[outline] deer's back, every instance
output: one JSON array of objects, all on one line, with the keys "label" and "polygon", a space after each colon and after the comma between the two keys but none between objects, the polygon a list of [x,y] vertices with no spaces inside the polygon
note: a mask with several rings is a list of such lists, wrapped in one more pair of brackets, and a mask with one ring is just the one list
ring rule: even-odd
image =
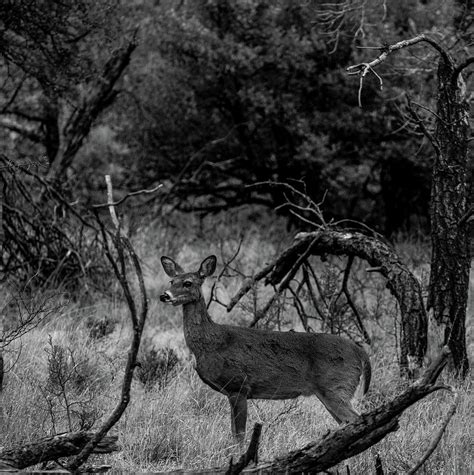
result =
[{"label": "deer's back", "polygon": [[296,332],[277,332],[222,325],[214,325],[205,338],[195,342],[190,342],[196,357],[196,369],[202,380],[215,389],[226,394],[242,391],[248,398],[279,399],[293,398],[302,395],[316,394],[322,391],[337,391],[342,394],[346,393],[348,398],[352,397],[359,383],[361,375],[368,358],[364,350],[353,342],[334,335]]}]

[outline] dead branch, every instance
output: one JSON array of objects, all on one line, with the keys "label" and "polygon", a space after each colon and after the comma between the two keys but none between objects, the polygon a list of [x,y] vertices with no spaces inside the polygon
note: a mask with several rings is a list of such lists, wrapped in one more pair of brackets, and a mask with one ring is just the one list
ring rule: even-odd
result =
[{"label": "dead branch", "polygon": [[370,72],[376,76],[380,84],[380,90],[383,86],[383,82],[381,76],[373,69],[386,60],[390,54],[404,48],[412,46],[418,43],[425,42],[432,46],[439,54],[447,64],[453,65],[453,61],[448,53],[439,43],[423,34],[420,34],[413,38],[401,41],[391,45],[377,47],[381,52],[379,56],[372,61],[360,63],[347,67],[346,70],[349,75],[357,75],[360,77],[358,94],[359,102],[359,106],[362,107],[361,100],[361,94],[363,86],[363,80],[368,73]]},{"label": "dead branch", "polygon": [[441,154],[440,147],[438,140],[434,138],[434,137],[431,133],[426,126],[425,122],[423,120],[412,107],[412,103],[411,99],[407,95],[407,108],[409,113],[418,126],[421,131],[430,142],[437,156]]},{"label": "dead branch", "polygon": [[364,325],[361,317],[358,310],[353,301],[348,288],[348,281],[350,274],[350,272],[354,258],[351,254],[348,258],[348,261],[344,273],[342,285],[342,290],[351,309],[356,319],[358,327],[361,332],[366,343],[370,345],[371,343],[371,339]]},{"label": "dead branch", "polygon": [[[302,267],[303,279],[303,283],[306,285],[312,304],[322,321],[325,322],[326,318],[321,309],[319,308],[319,304],[317,300],[315,292],[311,283],[308,270],[309,264],[305,263]],[[321,296],[322,300],[323,298],[322,294]],[[319,281],[317,284],[318,285]]]},{"label": "dead branch", "polygon": [[229,259],[225,259],[221,248],[222,260],[224,264],[216,279],[215,279],[211,288],[209,301],[207,303],[207,308],[209,308],[213,301],[215,301],[225,306],[225,305],[220,302],[215,296],[215,292],[217,284],[220,280],[225,274],[227,270],[230,266],[233,263],[240,253],[243,242],[243,235],[239,241],[237,248],[233,254]]},{"label": "dead branch", "polygon": [[[133,329],[132,340],[128,352],[126,365],[123,378],[121,396],[115,408],[99,430],[95,433],[79,453],[68,466],[69,470],[74,471],[84,464],[95,448],[110,430],[119,420],[127,407],[130,400],[130,392],[134,370],[137,364],[137,358],[142,334],[148,311],[148,300],[141,265],[132,245],[126,236],[120,232],[120,223],[115,213],[113,202],[112,184],[109,176],[107,180],[109,202],[112,220],[116,228],[116,233],[107,232],[102,222],[96,213],[97,220],[101,228],[106,255],[122,288],[128,307]],[[139,311],[131,289],[126,270],[125,253],[127,253],[139,285],[139,298],[140,304]],[[113,255],[109,243],[110,239],[118,256],[117,260]]]},{"label": "dead branch", "polygon": [[254,276],[250,278],[245,279],[241,287],[237,293],[231,299],[227,307],[227,312],[230,312],[234,307],[247,292],[260,280],[267,276],[273,269],[274,264],[273,262],[266,266]]},{"label": "dead branch", "polygon": [[309,242],[307,247],[302,254],[298,256],[293,265],[286,275],[281,281],[279,286],[276,292],[262,310],[257,312],[254,319],[250,325],[250,327],[254,327],[262,318],[264,318],[275,301],[289,285],[291,281],[294,277],[299,269],[306,260],[310,253],[312,248],[313,242]]},{"label": "dead branch", "polygon": [[[23,469],[33,465],[63,457],[67,457],[75,455],[81,452],[86,444],[92,440],[95,434],[88,432],[76,432],[74,433],[67,433],[45,438],[36,442],[28,444],[15,448],[0,451],[0,470],[6,470]],[[97,454],[105,454],[120,450],[117,444],[118,436],[107,436],[102,438],[100,442],[96,444],[93,452]]]},{"label": "dead branch", "polygon": [[[292,194],[294,198],[303,202],[302,206],[293,201],[292,202],[285,193],[286,202],[276,208],[277,210],[286,207],[290,208],[290,212],[300,219],[307,222],[315,227],[320,227],[318,226],[326,227],[327,225],[320,207],[324,201],[326,193],[320,203],[316,203],[305,193],[306,189],[302,192],[288,183],[280,182],[267,181],[265,182],[259,182],[246,186],[246,188],[277,188],[281,190],[285,190]],[[307,213],[316,218],[318,222],[316,223],[301,215],[300,213]]]},{"label": "dead branch", "polygon": [[132,197],[145,194],[150,194],[154,193],[164,185],[160,184],[155,187],[151,189],[143,189],[128,193],[120,199],[111,203],[107,202],[107,203],[93,205],[92,207],[96,209],[108,207],[112,206],[114,207],[118,206],[122,204],[127,200]]},{"label": "dead branch", "polygon": [[304,329],[307,332],[311,331],[311,327],[309,327],[308,322],[308,316],[304,310],[304,306],[301,300],[298,295],[297,291],[293,290],[290,285],[289,287],[288,285],[288,289],[293,296],[293,299],[296,310],[299,316]]}]

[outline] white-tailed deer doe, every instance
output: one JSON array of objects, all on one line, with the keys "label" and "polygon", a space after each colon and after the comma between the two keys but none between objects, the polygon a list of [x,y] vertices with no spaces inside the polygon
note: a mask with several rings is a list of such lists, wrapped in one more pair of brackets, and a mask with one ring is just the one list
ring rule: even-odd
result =
[{"label": "white-tailed deer doe", "polygon": [[213,389],[227,395],[231,406],[232,432],[241,443],[244,439],[247,415],[247,399],[288,399],[300,396],[316,395],[338,423],[350,422],[359,415],[352,406],[353,398],[365,394],[370,384],[371,372],[369,357],[363,349],[353,342],[335,335],[297,332],[280,332],[217,324],[210,318],[201,291],[201,286],[205,278],[213,274],[216,267],[216,256],[209,256],[202,262],[198,271],[187,273],[171,258],[163,256],[161,261],[166,274],[172,278],[170,288],[160,296],[160,301],[175,305],[183,305],[183,319],[185,342],[196,357],[196,370],[201,379]]}]

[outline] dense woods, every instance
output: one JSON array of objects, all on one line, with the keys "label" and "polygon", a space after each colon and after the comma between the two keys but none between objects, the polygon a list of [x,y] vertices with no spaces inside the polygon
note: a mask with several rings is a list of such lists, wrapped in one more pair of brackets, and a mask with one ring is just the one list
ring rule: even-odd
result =
[{"label": "dense woods", "polygon": [[[469,302],[474,195],[472,158],[473,11],[471,0],[338,0],[334,1],[254,0],[70,1],[6,0],[0,6],[0,357],[0,449],[40,439],[62,444],[61,432],[72,433],[76,458],[64,465],[73,471],[81,467],[114,424],[128,434],[126,418],[141,400],[154,407],[153,399],[176,401],[197,383],[191,378],[192,359],[179,336],[158,344],[178,322],[175,312],[159,306],[156,297],[165,280],[157,260],[162,254],[180,256],[180,262],[196,264],[212,251],[220,262],[207,300],[220,322],[275,330],[320,331],[342,335],[366,346],[372,362],[396,363],[389,377],[375,366],[376,393],[365,408],[384,421],[383,436],[369,431],[371,415],[357,426],[371,442],[349,452],[356,455],[398,427],[398,419],[411,401],[389,419],[383,408],[393,407],[400,398],[375,409],[390,392],[383,384],[404,385],[421,374],[444,344],[442,367],[450,353],[449,380],[457,389],[435,382],[441,370],[432,370],[403,394],[450,389],[458,405],[468,374],[472,341]],[[159,425],[164,453],[140,459],[128,446],[120,467],[148,469],[208,466],[182,454],[188,439],[178,441],[166,433],[163,420]],[[12,402],[22,394],[30,370],[22,348],[44,348],[33,393],[43,402],[28,434],[11,430],[20,411]],[[100,391],[120,394],[119,403],[100,405]],[[357,437],[350,427],[315,446],[325,450],[327,440]],[[270,460],[302,445],[299,439],[295,446],[264,452]],[[182,407],[183,414],[210,412],[203,399],[193,411]],[[205,455],[222,467],[229,452]],[[93,340],[89,355],[74,345]],[[451,404],[440,437],[457,408]],[[368,470],[362,459],[353,459],[361,471]],[[388,450],[389,468],[397,465]],[[110,342],[120,352],[111,354]]]}]

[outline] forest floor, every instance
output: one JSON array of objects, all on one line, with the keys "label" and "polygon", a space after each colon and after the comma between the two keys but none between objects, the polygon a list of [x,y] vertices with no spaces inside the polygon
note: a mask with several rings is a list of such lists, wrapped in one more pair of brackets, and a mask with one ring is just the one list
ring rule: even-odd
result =
[{"label": "forest floor", "polygon": [[[295,232],[287,231],[285,220],[262,213],[247,212],[214,216],[201,220],[189,217],[164,224],[150,223],[135,234],[134,243],[143,265],[150,306],[140,357],[141,365],[134,380],[130,405],[113,432],[119,436],[120,452],[105,456],[94,456],[91,461],[129,472],[160,471],[226,466],[236,450],[231,437],[228,399],[202,383],[193,368],[193,359],[184,343],[181,309],[162,305],[158,297],[169,281],[160,264],[160,255],[172,256],[187,270],[197,270],[200,262],[210,254],[218,255],[218,269],[242,247],[232,265],[238,271],[222,278],[215,288],[219,300],[225,303],[238,289],[243,277],[259,270],[290,242]],[[117,402],[130,334],[130,325],[126,307],[120,298],[117,284],[111,279],[109,295],[94,293],[69,301],[58,291],[53,300],[55,306],[47,320],[11,345],[5,355],[7,371],[0,406],[0,447],[8,447],[44,436],[99,424],[100,420],[108,415]],[[396,302],[388,293],[381,278],[364,272],[364,263],[358,263],[350,285],[359,306],[364,309],[365,322],[373,341],[367,349],[373,366],[372,384],[367,396],[361,403],[360,410],[372,408],[401,392],[407,383],[399,378],[397,337],[399,324]],[[446,392],[436,392],[407,410],[400,420],[400,428],[367,451],[344,462],[339,469],[347,465],[353,474],[375,473],[375,455],[380,455],[386,473],[404,473],[420,458],[451,404],[452,396]],[[316,440],[337,425],[316,397],[284,401],[250,401],[248,429],[257,421],[263,424],[259,460],[268,460]],[[470,381],[457,382],[445,370],[440,379],[457,387],[460,397],[459,406],[436,450],[419,473],[436,474],[472,474],[472,425],[473,401]],[[251,321],[253,307],[262,308],[273,290],[260,286],[230,314],[215,301],[209,311],[216,322],[246,325]],[[429,241],[425,238],[403,237],[396,242],[397,249],[426,287],[429,268]],[[343,269],[343,258],[317,264],[326,292],[336,289]],[[297,315],[289,303],[282,302],[273,315],[275,326],[283,330],[301,330]],[[472,364],[474,342],[472,318],[468,322],[468,349]],[[474,280],[471,279],[470,315],[474,312],[473,296]],[[209,278],[204,290],[207,299],[213,281]],[[314,330],[320,331],[321,322],[311,320]]]}]

